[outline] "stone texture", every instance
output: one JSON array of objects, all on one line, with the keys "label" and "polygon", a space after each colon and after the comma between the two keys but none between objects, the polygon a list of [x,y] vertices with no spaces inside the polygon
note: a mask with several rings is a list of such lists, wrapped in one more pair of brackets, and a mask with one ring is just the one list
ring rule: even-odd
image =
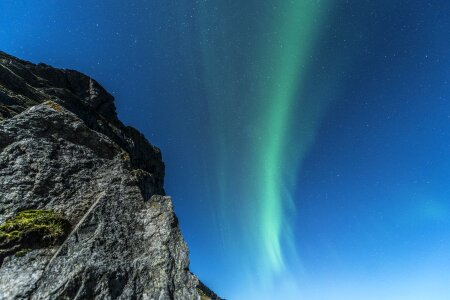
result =
[{"label": "stone texture", "polygon": [[159,149],[153,146],[136,129],[123,125],[117,118],[113,97],[94,80],[76,71],[55,69],[44,64],[35,65],[0,52],[0,223],[26,209],[45,209],[61,213],[71,223],[71,230],[66,239],[59,244],[51,247],[34,249],[21,257],[13,255],[6,257],[0,268],[0,299],[197,299],[201,298],[220,299],[203,285],[189,270],[188,250],[179,229],[170,198],[164,195],[164,166]]}]

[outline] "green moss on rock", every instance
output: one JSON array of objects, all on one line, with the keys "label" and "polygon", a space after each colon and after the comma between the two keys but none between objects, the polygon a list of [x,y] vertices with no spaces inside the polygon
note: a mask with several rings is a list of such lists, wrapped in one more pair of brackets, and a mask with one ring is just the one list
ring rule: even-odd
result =
[{"label": "green moss on rock", "polygon": [[28,248],[24,248],[26,249],[23,249],[15,253],[15,256],[19,257],[23,257],[24,256],[32,250],[33,249]]},{"label": "green moss on rock", "polygon": [[32,249],[41,248],[55,245],[62,241],[70,229],[70,224],[61,214],[48,210],[27,210],[18,213],[0,226],[0,265],[5,257],[14,254],[20,254],[24,255]]}]

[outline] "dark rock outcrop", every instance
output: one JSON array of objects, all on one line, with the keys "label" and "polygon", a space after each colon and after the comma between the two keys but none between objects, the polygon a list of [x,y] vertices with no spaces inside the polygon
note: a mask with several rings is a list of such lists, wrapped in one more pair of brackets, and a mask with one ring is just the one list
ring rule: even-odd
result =
[{"label": "dark rock outcrop", "polygon": [[32,247],[20,255],[7,255],[0,267],[0,299],[188,299],[213,298],[218,297],[202,285],[196,277],[189,272],[188,250],[179,229],[170,198],[164,195],[164,166],[159,149],[153,146],[136,129],[123,125],[117,118],[113,97],[94,80],[76,71],[55,69],[44,64],[35,65],[0,52],[0,225],[26,210],[54,211],[70,223],[70,230],[59,242]]}]

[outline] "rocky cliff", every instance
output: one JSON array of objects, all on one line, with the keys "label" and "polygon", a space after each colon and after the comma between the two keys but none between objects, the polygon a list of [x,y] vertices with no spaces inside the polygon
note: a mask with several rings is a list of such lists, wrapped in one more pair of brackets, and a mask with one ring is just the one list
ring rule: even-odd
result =
[{"label": "rocky cliff", "polygon": [[136,129],[124,125],[117,118],[113,97],[94,80],[76,71],[56,69],[44,64],[35,65],[0,52],[0,299],[216,299],[216,295],[203,286],[189,270],[188,250],[179,229],[170,198],[164,195],[164,166],[159,149],[153,146]]}]

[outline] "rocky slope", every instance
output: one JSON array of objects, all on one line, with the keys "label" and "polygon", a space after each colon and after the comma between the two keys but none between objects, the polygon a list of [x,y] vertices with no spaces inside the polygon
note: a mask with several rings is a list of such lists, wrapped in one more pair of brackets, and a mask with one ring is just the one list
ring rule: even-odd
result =
[{"label": "rocky slope", "polygon": [[0,52],[0,299],[216,299],[216,295],[203,286],[189,270],[188,250],[179,229],[170,198],[164,195],[164,166],[159,149],[153,146],[136,130],[121,123],[117,118],[113,97],[94,80],[76,71],[56,69],[44,64],[35,65]]}]

